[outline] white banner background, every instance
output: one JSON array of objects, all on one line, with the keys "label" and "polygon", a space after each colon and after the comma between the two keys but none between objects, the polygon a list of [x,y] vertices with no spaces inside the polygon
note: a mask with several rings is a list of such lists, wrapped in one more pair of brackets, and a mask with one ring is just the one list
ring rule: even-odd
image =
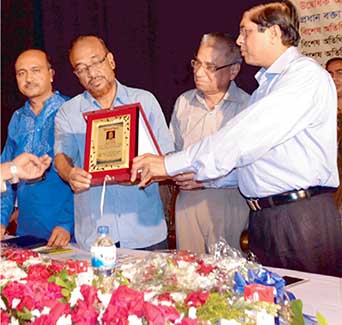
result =
[{"label": "white banner background", "polygon": [[323,66],[330,58],[337,57],[342,57],[342,0],[310,0],[304,1],[296,0],[292,0],[299,12],[300,18],[300,28],[301,40],[299,46],[302,53],[315,59]]}]

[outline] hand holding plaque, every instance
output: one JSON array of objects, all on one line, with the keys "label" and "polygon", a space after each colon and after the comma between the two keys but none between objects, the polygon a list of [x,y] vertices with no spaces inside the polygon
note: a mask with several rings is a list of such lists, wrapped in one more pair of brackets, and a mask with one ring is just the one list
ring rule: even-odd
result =
[{"label": "hand holding plaque", "polygon": [[86,137],[86,144],[84,162],[84,169],[92,175],[92,185],[102,184],[105,177],[112,183],[124,183],[126,184],[130,182],[130,170],[133,158],[139,154],[148,153],[161,154],[160,150],[154,136],[151,128],[140,103],[120,106],[111,109],[105,109],[89,112],[83,114],[87,124]]}]

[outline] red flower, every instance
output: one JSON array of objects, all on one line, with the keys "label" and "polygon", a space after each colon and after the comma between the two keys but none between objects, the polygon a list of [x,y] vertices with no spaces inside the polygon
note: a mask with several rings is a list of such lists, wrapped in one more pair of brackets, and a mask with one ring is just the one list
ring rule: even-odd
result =
[{"label": "red flower", "polygon": [[45,281],[50,277],[50,273],[45,265],[41,264],[37,264],[33,265],[30,265],[27,270],[27,279],[32,280]]},{"label": "red flower", "polygon": [[185,303],[190,306],[199,307],[203,305],[206,301],[209,295],[209,292],[200,291],[198,292],[193,292],[189,294],[185,300]]},{"label": "red flower", "polygon": [[128,312],[127,308],[117,305],[113,304],[109,304],[102,318],[102,324],[105,325],[128,325]]},{"label": "red flower", "polygon": [[149,325],[163,325],[167,324],[168,321],[173,322],[180,317],[180,316],[177,310],[173,307],[158,305],[154,305],[150,303],[146,302],[144,304],[144,311],[145,317]]},{"label": "red flower", "polygon": [[16,298],[20,299],[25,291],[25,289],[26,285],[24,284],[19,283],[16,281],[12,281],[14,282],[9,282],[2,290],[2,294],[7,300],[9,304],[10,309],[11,308],[13,299]]},{"label": "red flower", "polygon": [[28,250],[21,249],[15,248],[6,248],[1,252],[2,256],[6,257],[8,261],[9,260],[14,261],[18,264],[21,265],[28,259],[32,256],[32,257],[36,257],[40,255],[39,254],[35,252]]},{"label": "red flower", "polygon": [[50,274],[54,274],[58,273],[64,269],[65,265],[61,262],[56,260],[52,260],[50,266],[49,264],[48,269],[50,273]]},{"label": "red flower", "polygon": [[203,260],[198,260],[200,261],[197,261],[198,266],[196,271],[200,274],[202,275],[206,275],[212,272],[212,271],[216,268],[210,265],[206,265]]},{"label": "red flower", "polygon": [[88,269],[88,262],[84,260],[85,261],[79,260],[67,260],[66,262],[66,266],[69,275],[76,274],[83,272],[86,272]]},{"label": "red flower", "polygon": [[99,313],[97,311],[92,305],[88,305],[85,301],[79,300],[76,306],[72,311],[71,316],[72,314],[72,322],[76,324],[97,324],[97,318]]},{"label": "red flower", "polygon": [[135,315],[138,317],[142,317],[144,312],[144,296],[143,292],[137,291],[129,288],[125,286],[121,286],[113,292],[110,302],[102,318],[103,324],[128,324],[128,315]]},{"label": "red flower", "polygon": [[8,313],[4,312],[0,309],[0,324],[4,325],[8,325],[10,320],[10,317]]},{"label": "red flower", "polygon": [[17,307],[18,310],[23,311],[24,306],[27,310],[33,311],[31,310],[35,309],[35,301],[33,297],[26,295],[22,297],[20,302],[18,306]]},{"label": "red flower", "polygon": [[171,296],[169,292],[165,292],[167,293],[162,293],[157,296],[158,301],[160,302],[165,301],[173,303],[175,303],[174,299]]}]

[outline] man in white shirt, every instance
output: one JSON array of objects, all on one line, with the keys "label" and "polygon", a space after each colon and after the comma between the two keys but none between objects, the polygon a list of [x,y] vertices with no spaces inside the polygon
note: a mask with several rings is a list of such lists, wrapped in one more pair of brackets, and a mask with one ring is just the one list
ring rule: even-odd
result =
[{"label": "man in white shirt", "polygon": [[262,67],[256,75],[259,87],[252,95],[249,107],[228,122],[226,126],[216,133],[178,153],[166,157],[149,155],[136,158],[132,169],[132,181],[140,170],[141,187],[154,180],[190,171],[195,172],[198,180],[213,179],[229,173],[233,168],[237,169],[239,189],[248,200],[251,210],[249,218],[249,240],[250,248],[257,256],[262,264],[278,267],[290,268],[310,272],[341,276],[341,245],[342,234],[338,213],[333,200],[332,192],[339,184],[337,167],[336,116],[336,91],[332,78],[317,62],[300,54],[296,47],[299,42],[299,22],[296,9],[290,1],[279,1],[253,7],[244,13],[240,25],[240,33],[236,43],[240,46],[241,53],[247,63]]},{"label": "man in white shirt", "polygon": [[[240,70],[241,57],[239,49],[232,37],[224,33],[210,33],[203,35],[195,58],[191,60],[196,88],[187,91],[177,98],[171,120],[170,127],[171,134],[174,140],[176,150],[181,150],[215,132],[225,125],[228,121],[247,107],[250,96],[233,82]],[[223,188],[212,188],[208,182],[198,182],[192,179],[193,173],[190,178],[185,174],[176,177],[176,181],[180,188],[176,203],[176,212],[175,210],[177,248],[198,253],[207,253],[211,245],[217,243],[220,238],[224,238],[232,248],[240,249],[240,235],[247,225],[249,208],[245,200],[238,191],[236,172],[231,172],[230,177],[230,184]]]}]

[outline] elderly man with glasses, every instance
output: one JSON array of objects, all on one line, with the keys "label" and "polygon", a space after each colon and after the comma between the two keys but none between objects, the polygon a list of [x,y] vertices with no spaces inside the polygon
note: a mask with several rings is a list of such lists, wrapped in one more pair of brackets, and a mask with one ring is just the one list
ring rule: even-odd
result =
[{"label": "elderly man with glasses", "polygon": [[167,227],[157,184],[145,190],[139,190],[138,186],[114,184],[107,185],[104,203],[100,210],[102,186],[90,186],[91,180],[91,175],[83,169],[84,159],[86,125],[82,113],[107,108],[140,102],[147,116],[163,154],[172,151],[174,147],[160,106],[155,97],[148,91],[124,86],[115,78],[115,70],[116,64],[114,57],[100,37],[91,36],[80,36],[73,42],[69,55],[70,62],[74,71],[85,91],[63,105],[55,121],[55,165],[60,175],[71,187],[75,194],[75,234],[77,242],[83,249],[89,249],[96,236],[96,229],[98,225],[105,224],[109,226],[112,239],[122,247],[134,249],[167,249]]},{"label": "elderly man with glasses", "polygon": [[[174,139],[176,150],[181,150],[215,132],[225,125],[229,120],[239,113],[248,105],[249,95],[237,86],[234,81],[240,70],[241,57],[239,49],[234,40],[229,35],[222,33],[209,33],[202,37],[196,56],[191,62],[196,88],[183,93],[176,101],[170,125],[170,130]],[[249,207],[237,188],[236,172],[232,172],[223,188],[208,188],[215,185],[208,182],[197,182],[191,178],[195,175],[191,173],[177,176],[176,181],[180,188],[176,203],[176,230],[177,248],[200,253],[208,252],[208,248],[222,237],[233,247],[240,250],[240,236],[247,224]]]}]

